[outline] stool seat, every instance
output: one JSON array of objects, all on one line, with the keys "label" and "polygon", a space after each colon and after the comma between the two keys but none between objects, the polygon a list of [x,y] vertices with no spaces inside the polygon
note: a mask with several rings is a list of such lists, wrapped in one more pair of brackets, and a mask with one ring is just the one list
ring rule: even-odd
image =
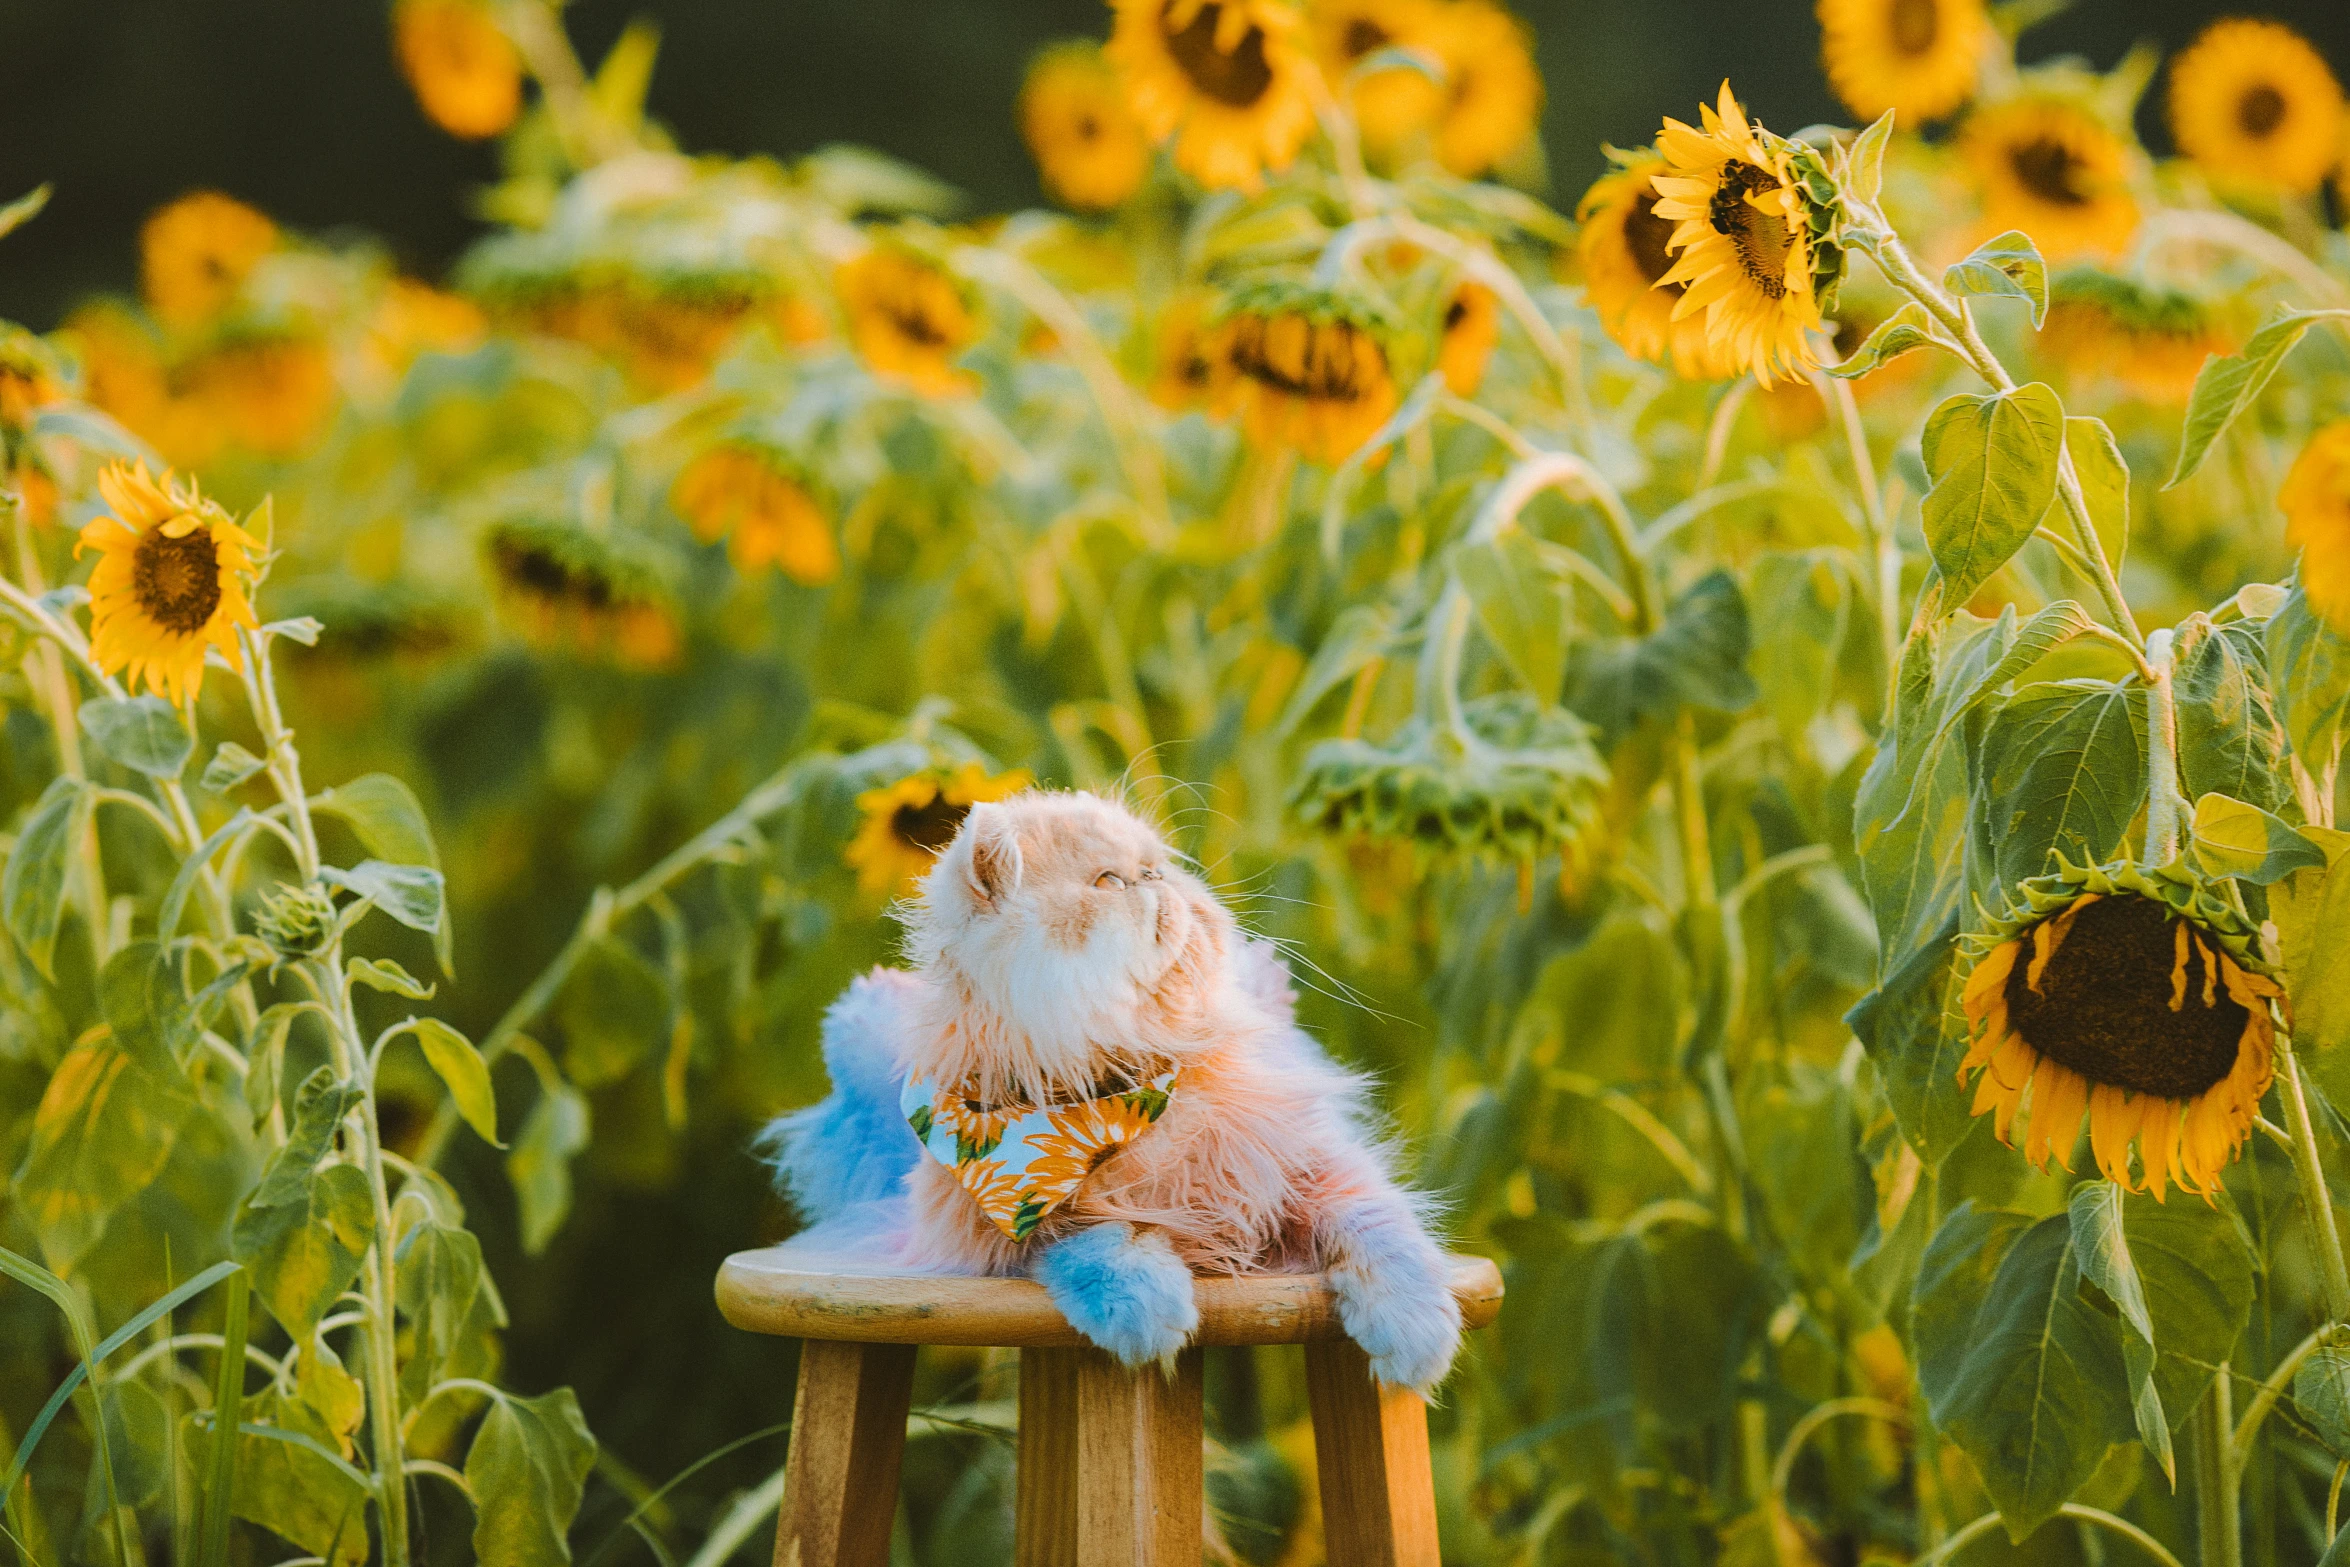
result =
[{"label": "stool seat", "polygon": [[[799,1250],[788,1244],[730,1255],[718,1273],[715,1298],[727,1322],[745,1331],[826,1341],[951,1346],[1075,1348],[1086,1344],[1034,1280],[878,1271]],[[1197,1277],[1193,1286],[1200,1319],[1195,1345],[1224,1346],[1306,1343],[1343,1337],[1335,1295],[1325,1273]],[[1498,1315],[1502,1294],[1502,1276],[1490,1258],[1454,1255],[1447,1257],[1450,1287],[1461,1308],[1464,1328],[1483,1327]]]}]

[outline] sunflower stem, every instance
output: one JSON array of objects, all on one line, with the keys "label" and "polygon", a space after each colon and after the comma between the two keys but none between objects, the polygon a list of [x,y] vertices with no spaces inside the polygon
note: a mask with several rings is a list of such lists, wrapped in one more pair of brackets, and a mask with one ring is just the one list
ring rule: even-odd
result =
[{"label": "sunflower stem", "polygon": [[2167,628],[2155,631],[2146,642],[2148,742],[2148,802],[2143,861],[2149,870],[2170,863],[2179,855],[2183,800],[2179,792],[2177,758],[2178,733],[2172,674],[2174,645],[2173,633]]},{"label": "sunflower stem", "polygon": [[2241,1532],[2235,1480],[2227,1444],[2232,1422],[2232,1386],[2229,1367],[2223,1362],[2191,1419],[2191,1440],[2200,1564],[2204,1567],[2242,1567]]},{"label": "sunflower stem", "polygon": [[2342,1245],[2297,1058],[2289,1036],[2280,1032],[2275,1038],[2280,1067],[2275,1075],[2292,1137],[2292,1155],[2301,1195],[2317,1239],[2327,1315],[2333,1322],[2350,1318],[2350,1267],[2346,1267]]}]

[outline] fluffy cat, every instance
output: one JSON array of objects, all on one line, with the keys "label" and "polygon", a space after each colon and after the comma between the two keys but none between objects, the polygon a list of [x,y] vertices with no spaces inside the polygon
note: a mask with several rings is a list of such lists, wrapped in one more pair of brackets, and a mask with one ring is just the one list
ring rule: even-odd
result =
[{"label": "fluffy cat", "polygon": [[[822,1103],[777,1121],[762,1139],[811,1229],[805,1245],[849,1249],[918,1271],[1034,1276],[1081,1334],[1131,1365],[1172,1357],[1197,1327],[1193,1274],[1328,1270],[1344,1325],[1383,1381],[1426,1391],[1443,1378],[1458,1347],[1460,1321],[1440,1253],[1368,1126],[1363,1081],[1335,1065],[1295,1026],[1289,975],[1268,944],[1251,940],[1149,826],[1124,808],[1089,794],[1031,793],[974,808],[908,908],[910,971],[877,970],[854,983],[826,1016],[823,1041],[834,1092]],[[1173,1071],[1181,1074],[1157,1124],[1104,1154],[1071,1194],[1017,1241],[996,1226],[948,1166],[928,1156],[898,1107],[908,1077],[947,1086],[978,1105],[1063,1105]]]}]

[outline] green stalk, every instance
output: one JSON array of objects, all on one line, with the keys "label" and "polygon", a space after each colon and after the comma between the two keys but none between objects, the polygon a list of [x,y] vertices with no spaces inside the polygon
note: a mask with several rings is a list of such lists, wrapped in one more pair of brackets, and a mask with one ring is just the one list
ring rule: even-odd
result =
[{"label": "green stalk", "polygon": [[2317,1238],[2326,1310],[2330,1320],[2338,1322],[2350,1317],[2350,1277],[2322,1163],[2297,1056],[2288,1035],[2279,1032],[2276,1039],[2278,1062],[2276,1085],[2287,1116],[2293,1162],[2302,1197]]},{"label": "green stalk", "polygon": [[2190,1462],[2194,1478],[2200,1563],[2205,1567],[2242,1567],[2241,1534],[2237,1494],[2226,1449],[2232,1424],[2232,1387],[2228,1365],[2223,1363],[2190,1421]]},{"label": "green stalk", "polygon": [[2155,631],[2146,642],[2148,741],[2148,801],[2144,861],[2149,869],[2170,863],[2179,854],[2183,805],[2178,780],[2178,731],[2173,683],[2173,634],[2168,628]]},{"label": "green stalk", "polygon": [[226,1298],[221,1351],[213,1402],[213,1429],[208,1481],[201,1500],[196,1567],[225,1567],[245,1375],[250,1291],[243,1275],[232,1275]]}]

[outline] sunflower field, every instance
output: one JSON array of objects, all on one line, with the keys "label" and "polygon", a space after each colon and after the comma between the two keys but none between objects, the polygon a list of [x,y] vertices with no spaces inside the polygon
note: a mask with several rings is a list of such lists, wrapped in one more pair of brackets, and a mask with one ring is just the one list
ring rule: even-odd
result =
[{"label": "sunflower field", "polygon": [[[648,25],[583,61],[556,0],[393,0],[383,62],[447,136],[496,145],[485,233],[444,276],[408,275],[364,236],[299,232],[228,191],[191,190],[146,219],[135,296],[88,295],[48,331],[0,323],[0,1529],[22,1567],[723,1567],[765,1560],[780,1490],[793,1349],[726,1329],[709,1300],[717,1261],[795,1227],[748,1145],[764,1121],[825,1093],[817,1020],[851,978],[899,952],[891,909],[975,805],[1036,785],[1115,793],[1157,822],[1297,973],[1310,1032],[1366,1073],[1451,1246],[1498,1260],[1508,1293],[1430,1409],[1444,1561],[1465,1564],[2350,1563],[2350,1276],[2334,1194],[2350,1188],[2350,400],[2350,106],[2320,44],[2274,21],[2215,15],[2182,52],[2040,60],[2038,0],[1817,0],[1822,65],[1849,125],[1763,125],[1728,81],[1706,102],[1663,102],[1588,189],[1557,189],[1534,131],[1545,93],[1528,22],[1492,0],[1110,0],[1097,34],[1045,48],[1008,104],[1051,205],[984,217],[919,167],[845,145],[786,160],[687,149],[645,107],[660,51]],[[891,1560],[926,1567],[1012,1560],[1013,1357],[939,1349],[922,1357]],[[1209,1555],[1257,1567],[1325,1560],[1302,1370],[1278,1350],[1209,1353]],[[0,210],[0,267],[45,206],[40,188]]]}]

